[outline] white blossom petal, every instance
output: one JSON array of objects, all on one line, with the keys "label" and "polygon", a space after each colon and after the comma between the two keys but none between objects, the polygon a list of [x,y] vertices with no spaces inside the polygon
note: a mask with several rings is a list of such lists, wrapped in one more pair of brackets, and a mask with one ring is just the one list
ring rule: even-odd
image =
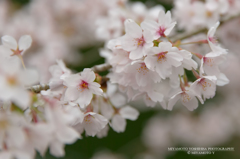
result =
[{"label": "white blossom petal", "polygon": [[132,120],[136,120],[138,118],[139,114],[139,113],[135,108],[128,106],[126,106],[122,108],[119,110],[119,113],[123,118]]},{"label": "white blossom petal", "polygon": [[124,132],[126,127],[126,120],[120,115],[115,115],[112,119],[110,126],[114,129],[113,130],[119,133],[122,132]]},{"label": "white blossom petal", "polygon": [[17,41],[12,37],[8,35],[6,35],[1,38],[1,39],[4,46],[11,49],[16,50],[18,46]]},{"label": "white blossom petal", "polygon": [[19,47],[19,50],[24,50],[24,51],[28,49],[30,47],[32,43],[32,39],[30,35],[23,35],[25,36],[21,36],[18,43]]}]

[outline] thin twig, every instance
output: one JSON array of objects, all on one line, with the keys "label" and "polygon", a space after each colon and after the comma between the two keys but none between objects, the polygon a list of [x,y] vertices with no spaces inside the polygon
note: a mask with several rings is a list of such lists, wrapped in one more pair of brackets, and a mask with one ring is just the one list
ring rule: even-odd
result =
[{"label": "thin twig", "polygon": [[48,90],[50,88],[49,84],[38,84],[40,85],[35,85],[28,88],[28,90],[29,90],[35,93],[39,93],[43,90]]},{"label": "thin twig", "polygon": [[[173,37],[173,40],[171,41],[175,42],[179,40],[183,40],[198,34],[201,33],[207,32],[209,30],[206,28],[202,28],[200,29],[195,31],[191,33],[185,34],[179,35],[181,36]],[[240,14],[236,14],[236,15],[229,17],[225,19],[220,20],[220,26],[227,22],[240,17]]]},{"label": "thin twig", "polygon": [[[33,92],[35,93],[39,93],[43,90],[47,90],[51,88],[50,87],[49,84],[38,84],[40,85],[35,85],[28,88],[27,88],[28,90]],[[106,63],[98,65],[97,65],[91,68],[95,73],[97,73],[109,70],[112,66],[110,64]]]},{"label": "thin twig", "polygon": [[105,71],[110,69],[111,68],[113,67],[109,64],[107,63],[103,63],[105,64],[102,64],[94,66],[91,68],[93,72],[97,73]]}]

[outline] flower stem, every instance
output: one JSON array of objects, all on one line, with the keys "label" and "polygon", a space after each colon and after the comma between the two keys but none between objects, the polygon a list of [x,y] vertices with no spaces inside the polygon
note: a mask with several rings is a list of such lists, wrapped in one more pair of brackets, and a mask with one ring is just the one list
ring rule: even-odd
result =
[{"label": "flower stem", "polygon": [[26,70],[26,69],[23,59],[21,55],[18,56],[20,59],[24,69]]}]

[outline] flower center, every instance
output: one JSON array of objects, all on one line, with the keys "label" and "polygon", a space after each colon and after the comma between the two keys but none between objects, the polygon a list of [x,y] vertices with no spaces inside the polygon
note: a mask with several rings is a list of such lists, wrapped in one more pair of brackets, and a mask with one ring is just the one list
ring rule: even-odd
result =
[{"label": "flower center", "polygon": [[138,39],[137,40],[137,45],[139,46],[143,46],[145,43],[145,41],[143,37],[142,37]]},{"label": "flower center", "polygon": [[92,122],[91,118],[93,117],[89,114],[87,116],[85,116],[84,120],[86,125],[87,124],[91,124]]},{"label": "flower center", "polygon": [[201,84],[203,92],[204,91],[208,90],[207,89],[207,87],[211,87],[211,83],[208,82],[203,78],[197,83]]},{"label": "flower center", "polygon": [[216,42],[217,44],[217,39],[214,37],[208,37],[209,41],[210,41],[215,44]]},{"label": "flower center", "polygon": [[88,83],[86,81],[82,80],[81,84],[79,84],[78,89],[79,90],[82,92],[83,91],[86,89],[88,89]]},{"label": "flower center", "polygon": [[162,52],[156,55],[158,59],[156,60],[160,63],[161,63],[167,60],[165,54],[168,52]]},{"label": "flower center", "polygon": [[7,78],[7,82],[10,86],[14,86],[17,85],[17,81],[15,77],[14,76],[10,76],[8,77]]},{"label": "flower center", "polygon": [[160,26],[159,30],[157,32],[158,35],[165,37],[164,31],[165,33],[166,28],[162,26]]},{"label": "flower center", "polygon": [[11,51],[14,53],[10,56],[18,55],[16,56],[20,56],[23,50],[19,50],[18,46],[16,50],[11,49]]},{"label": "flower center", "polygon": [[138,73],[140,73],[144,75],[148,73],[149,71],[150,70],[146,67],[145,63],[141,63],[141,66],[137,69]]},{"label": "flower center", "polygon": [[213,13],[210,11],[206,11],[206,16],[209,18],[213,16]]},{"label": "flower center", "polygon": [[203,60],[204,64],[206,64],[211,67],[214,65],[214,60],[212,58],[204,57],[203,56]]},{"label": "flower center", "polygon": [[182,94],[182,101],[185,103],[189,102],[191,99],[191,97],[189,96],[190,95],[184,92]]}]

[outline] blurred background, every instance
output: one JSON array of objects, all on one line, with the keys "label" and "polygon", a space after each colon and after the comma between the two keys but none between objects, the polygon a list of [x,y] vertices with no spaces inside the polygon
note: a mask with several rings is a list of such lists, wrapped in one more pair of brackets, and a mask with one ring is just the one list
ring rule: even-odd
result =
[{"label": "blurred background", "polygon": [[[66,146],[66,155],[61,159],[75,159],[79,158],[84,159],[145,159],[193,159],[197,158],[216,159],[240,159],[240,85],[239,81],[240,77],[240,66],[239,57],[240,43],[239,18],[235,18],[221,26],[217,32],[218,41],[229,51],[228,58],[221,68],[230,80],[230,84],[223,87],[218,87],[216,96],[212,99],[206,101],[204,105],[200,105],[194,112],[190,112],[180,105],[175,107],[173,111],[163,110],[159,104],[154,108],[149,108],[145,106],[143,101],[136,101],[128,104],[140,110],[140,117],[135,121],[128,121],[125,133],[117,133],[110,129],[107,137],[100,139],[96,137],[84,137],[74,144]],[[24,59],[29,67],[33,67],[37,68],[41,75],[41,83],[47,82],[50,76],[48,69],[54,63],[56,59],[64,59],[68,67],[77,72],[95,65],[104,63],[104,47],[107,40],[121,36],[121,22],[118,26],[118,21],[111,22],[111,17],[114,21],[120,14],[124,17],[135,18],[136,21],[141,22],[149,9],[157,6],[166,10],[172,10],[173,16],[175,20],[180,21],[181,26],[175,30],[175,33],[191,31],[198,28],[207,27],[193,21],[186,22],[191,28],[184,24],[180,16],[183,11],[179,3],[185,3],[185,0],[133,0],[128,2],[113,0],[0,0],[0,35],[10,35],[18,39],[21,35],[28,34],[32,36],[33,42],[31,49],[26,52]],[[217,152],[213,155],[189,155],[184,151],[172,152],[168,151],[168,147],[209,147],[207,146],[228,147],[234,147],[234,152]],[[199,45],[195,45],[186,48],[200,53],[205,52],[209,48]],[[116,28],[120,27],[120,33],[108,34],[106,27],[117,29]],[[129,3],[118,15],[110,11],[113,9],[121,9],[124,3]],[[55,159],[48,152],[44,158],[37,154],[37,159]],[[191,38],[199,39],[206,38],[206,34],[201,34]],[[233,5],[229,11],[234,12],[234,9],[240,11],[240,7]],[[221,18],[223,14],[234,14],[226,11],[214,19]],[[216,22],[210,19],[206,25]],[[186,12],[190,10],[186,5]],[[126,10],[131,11],[128,16]],[[205,1],[198,1],[204,4]]]}]

